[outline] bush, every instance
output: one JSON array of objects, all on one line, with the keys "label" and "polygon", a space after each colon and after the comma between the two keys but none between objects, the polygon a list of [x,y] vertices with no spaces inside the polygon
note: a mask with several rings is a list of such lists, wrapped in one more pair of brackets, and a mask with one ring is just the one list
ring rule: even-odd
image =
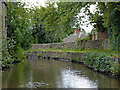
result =
[{"label": "bush", "polygon": [[117,73],[120,72],[120,66],[118,62],[118,59],[115,59],[115,62],[110,64],[113,66],[110,67],[110,71],[113,73]]},{"label": "bush", "polygon": [[113,73],[120,72],[120,67],[118,63],[118,60],[115,60],[115,62],[110,61],[109,58],[111,57],[105,56],[107,55],[99,54],[94,52],[90,52],[90,54],[89,52],[87,56],[84,56],[82,57],[83,63],[89,67],[94,69],[95,70],[99,70],[103,72],[105,71],[109,71]]},{"label": "bush", "polygon": [[77,57],[73,59],[77,62],[79,62],[79,58]]},{"label": "bush", "polygon": [[2,67],[10,67],[13,61],[13,59],[11,55],[10,55],[8,51],[2,51],[2,62],[0,63]]}]

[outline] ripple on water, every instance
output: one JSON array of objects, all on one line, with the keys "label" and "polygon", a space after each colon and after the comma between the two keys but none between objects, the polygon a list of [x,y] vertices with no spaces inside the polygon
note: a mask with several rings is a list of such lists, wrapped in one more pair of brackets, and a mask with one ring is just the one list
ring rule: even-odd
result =
[{"label": "ripple on water", "polygon": [[20,87],[33,88],[39,88],[44,87],[50,85],[46,83],[41,81],[42,82],[28,82],[28,84],[24,85],[26,86],[22,85]]}]

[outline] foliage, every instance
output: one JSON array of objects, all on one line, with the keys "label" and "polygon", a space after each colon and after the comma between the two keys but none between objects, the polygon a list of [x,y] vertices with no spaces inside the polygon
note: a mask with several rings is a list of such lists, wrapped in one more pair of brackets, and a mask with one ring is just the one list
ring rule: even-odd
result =
[{"label": "foliage", "polygon": [[14,52],[15,45],[15,41],[12,39],[8,38],[7,43],[8,41],[7,46],[7,50],[3,50],[2,53],[2,64],[1,62],[2,67],[10,67],[12,63],[12,62],[16,59],[12,57],[15,57]]},{"label": "foliage", "polygon": [[73,59],[77,62],[79,62],[79,58],[77,57]]},{"label": "foliage", "polygon": [[[89,20],[92,22],[90,22],[93,26],[96,31],[99,32],[103,32],[107,29],[103,26],[104,21],[103,20],[102,14],[103,15],[105,7],[105,3],[103,2],[99,2],[97,5],[96,12],[94,13],[90,13],[89,18]],[[101,8],[101,9],[100,10],[100,8]]]},{"label": "foliage", "polygon": [[8,52],[10,53],[10,56],[11,54],[14,58],[15,56],[15,46],[16,42],[12,39],[11,40],[8,36],[7,43]]},{"label": "foliage", "polygon": [[119,73],[120,71],[120,64],[118,63],[118,59],[115,59],[114,63],[111,63],[112,66],[110,67],[110,71],[114,73]]},{"label": "foliage", "polygon": [[21,47],[26,50],[30,45],[32,40],[31,35],[32,31],[31,33],[30,27],[31,23],[30,25],[30,19],[31,19],[29,15],[28,16],[29,10],[29,9],[24,8],[25,4],[26,3],[14,2],[7,2],[7,17],[8,31],[7,29],[8,33],[8,37],[14,40],[15,42],[16,40],[16,46]]},{"label": "foliage", "polygon": [[30,41],[31,37],[31,33],[28,32],[30,32],[29,28],[30,24],[30,22],[28,14],[29,11],[27,9],[23,8],[25,5],[25,3],[15,2],[7,2],[7,23],[8,27],[7,32],[8,30],[7,34],[8,38],[7,42],[8,42],[7,44],[8,50],[3,51],[2,54],[3,52],[2,59],[2,66],[5,67],[9,66],[15,61],[20,61],[25,57],[24,54],[24,50],[22,49],[28,49],[28,48],[30,45],[31,39]]},{"label": "foliage", "polygon": [[87,56],[84,56],[82,57],[83,63],[89,67],[95,69],[93,70],[98,70],[104,72],[105,71],[109,71],[113,73],[120,72],[120,71],[119,67],[120,69],[118,62],[117,61],[113,62],[112,62],[108,59],[111,58],[105,55],[101,54],[99,54],[94,52],[90,52],[90,54],[89,52]]},{"label": "foliage", "polygon": [[84,64],[88,65],[90,67],[94,68],[96,70],[104,71],[108,71],[109,67],[110,67],[109,62],[109,58],[104,55],[100,55],[96,53],[88,53],[88,57],[87,55],[86,58],[82,61],[84,61]]},{"label": "foliage", "polygon": [[120,21],[120,6],[119,8],[120,2],[106,2],[108,3],[103,2],[99,2],[97,5],[96,3],[97,7],[96,12],[94,14],[90,13],[89,14],[90,20],[92,24],[93,22],[94,28],[95,30],[96,28],[97,32],[102,32],[106,30],[107,30],[108,38],[110,42],[111,50],[116,50],[120,51],[120,46],[119,48],[120,44],[120,27],[119,29]]},{"label": "foliage", "polygon": [[111,46],[111,49],[114,50],[118,50],[119,51],[120,50],[119,45],[120,47],[120,27],[119,29],[120,21],[120,6],[119,8],[120,2],[115,2],[113,3],[107,3],[106,6],[105,12],[103,16],[103,19],[104,23],[103,24],[106,28],[107,26],[109,38]]},{"label": "foliage", "polygon": [[[33,43],[52,43],[61,42],[62,40],[62,39],[71,34],[74,32],[73,27],[74,26],[77,24],[81,24],[80,23],[75,21],[78,21],[78,13],[80,13],[81,8],[87,5],[87,3],[77,2],[69,2],[71,3],[63,2],[58,2],[56,3],[48,3],[47,2],[46,7],[39,6],[41,7],[39,8],[36,7],[32,12],[31,10],[31,15],[33,23],[32,28],[33,26],[33,32],[32,36],[34,37],[34,41],[36,41]],[[79,19],[81,18],[80,16]]]},{"label": "foliage", "polygon": [[2,51],[2,62],[0,63],[2,67],[10,67],[13,61],[12,57],[9,53],[8,51]]}]

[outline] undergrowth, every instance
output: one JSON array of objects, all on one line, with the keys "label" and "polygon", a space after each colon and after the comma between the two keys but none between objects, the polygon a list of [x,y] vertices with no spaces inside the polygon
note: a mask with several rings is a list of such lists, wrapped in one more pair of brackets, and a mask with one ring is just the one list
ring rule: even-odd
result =
[{"label": "undergrowth", "polygon": [[87,56],[82,56],[83,63],[89,67],[94,69],[95,70],[99,70],[103,72],[106,71],[110,72],[109,71],[112,73],[120,73],[120,66],[117,59],[116,58],[115,62],[110,61],[110,57],[105,55],[93,52],[90,52],[90,54],[89,52]]}]

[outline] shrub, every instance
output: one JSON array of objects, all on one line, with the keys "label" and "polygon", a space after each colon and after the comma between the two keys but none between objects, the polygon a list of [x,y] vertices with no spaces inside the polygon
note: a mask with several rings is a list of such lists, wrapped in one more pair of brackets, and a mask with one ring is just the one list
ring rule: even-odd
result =
[{"label": "shrub", "polygon": [[115,59],[114,63],[111,62],[111,66],[112,65],[109,70],[113,73],[116,73],[120,72],[120,66],[118,62],[118,59]]},{"label": "shrub", "polygon": [[77,62],[79,62],[79,58],[77,56],[74,60]]},{"label": "shrub", "polygon": [[87,56],[82,56],[82,58],[80,58],[84,61],[82,62],[89,67],[93,68],[95,70],[99,70],[104,72],[105,71],[109,71],[113,73],[117,73],[120,72],[120,67],[117,59],[116,58],[115,62],[110,61],[109,58],[111,58],[105,55],[101,54],[99,54],[94,52],[90,52],[90,54],[89,52]]},{"label": "shrub", "polygon": [[12,57],[9,53],[8,51],[2,51],[2,62],[0,63],[2,67],[10,67],[14,59]]}]

